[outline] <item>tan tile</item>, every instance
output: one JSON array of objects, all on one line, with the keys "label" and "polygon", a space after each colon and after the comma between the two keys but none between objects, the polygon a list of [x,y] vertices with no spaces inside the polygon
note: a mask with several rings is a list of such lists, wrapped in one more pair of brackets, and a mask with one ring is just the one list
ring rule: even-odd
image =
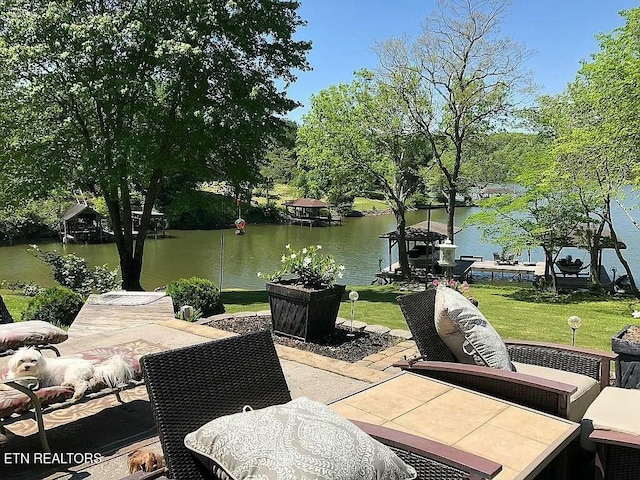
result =
[{"label": "tan tile", "polygon": [[521,435],[498,428],[488,424],[482,426],[459,441],[454,446],[494,461],[519,472],[529,468],[533,462],[539,463],[544,452],[547,447],[546,445]]},{"label": "tan tile", "polygon": [[399,391],[408,396],[426,402],[453,389],[453,387],[419,375],[409,374],[404,374],[390,380],[386,383],[391,384]]},{"label": "tan tile", "polygon": [[402,424],[396,423],[395,421],[391,421],[383,424],[385,427],[402,432],[408,433],[423,438],[427,438],[431,440],[438,441],[438,439],[434,437],[431,437],[419,431]]},{"label": "tan tile", "polygon": [[389,382],[385,382],[380,385],[344,399],[339,403],[346,403],[355,407],[383,418],[387,420],[391,420],[414,409],[423,403],[423,401],[412,398],[401,392],[396,390],[393,385],[389,385]]},{"label": "tan tile", "polygon": [[340,415],[351,420],[356,420],[373,424],[377,425],[381,425],[385,423],[385,419],[374,415],[351,405],[346,404],[342,403],[339,403],[330,405],[330,408]]},{"label": "tan tile", "polygon": [[511,432],[519,434],[548,445],[552,444],[555,440],[565,432],[573,428],[572,426],[559,420],[515,407],[511,406],[489,421],[489,424]]},{"label": "tan tile", "polygon": [[416,431],[423,435],[451,445],[459,441],[508,407],[507,404],[468,392],[451,389],[433,399],[427,403],[395,419],[394,422]]}]

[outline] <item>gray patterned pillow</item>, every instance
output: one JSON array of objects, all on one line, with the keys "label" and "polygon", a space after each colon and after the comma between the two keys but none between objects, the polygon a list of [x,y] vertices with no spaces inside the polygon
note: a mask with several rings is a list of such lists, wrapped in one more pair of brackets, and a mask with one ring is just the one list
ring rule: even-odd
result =
[{"label": "gray patterned pillow", "polygon": [[434,320],[438,335],[461,363],[472,364],[507,370],[516,371],[511,362],[507,348],[500,336],[482,314],[476,306],[460,293],[451,288],[439,286],[436,293]]},{"label": "gray patterned pillow", "polygon": [[407,465],[387,447],[374,439],[323,404],[301,397],[286,404],[273,406],[258,410],[243,412],[215,419],[185,437],[185,445],[210,469],[218,474],[225,472],[230,479],[303,479],[364,480],[369,479],[406,480],[415,479],[417,475],[413,467]]}]

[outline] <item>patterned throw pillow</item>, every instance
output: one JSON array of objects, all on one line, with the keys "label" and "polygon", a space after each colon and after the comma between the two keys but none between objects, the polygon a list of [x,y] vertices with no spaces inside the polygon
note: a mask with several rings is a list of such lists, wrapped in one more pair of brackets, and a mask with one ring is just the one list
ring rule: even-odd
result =
[{"label": "patterned throw pillow", "polygon": [[243,412],[215,419],[185,437],[185,445],[210,469],[218,475],[224,473],[231,480],[251,479],[305,479],[364,480],[371,479],[404,480],[416,479],[417,475],[413,467],[407,465],[388,448],[321,403],[302,397],[285,404]]},{"label": "patterned throw pillow", "polygon": [[451,288],[439,286],[436,293],[435,308],[435,326],[440,337],[461,363],[472,364],[507,370],[516,371],[511,362],[507,348],[500,336],[482,314],[476,306],[460,293]]}]

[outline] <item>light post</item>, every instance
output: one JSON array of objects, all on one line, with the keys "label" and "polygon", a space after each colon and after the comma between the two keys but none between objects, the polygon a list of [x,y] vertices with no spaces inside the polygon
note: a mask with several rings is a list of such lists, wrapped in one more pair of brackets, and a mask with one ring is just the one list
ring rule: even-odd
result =
[{"label": "light post", "polygon": [[455,254],[457,246],[454,244],[448,238],[439,246],[440,252],[440,256],[438,262],[439,265],[446,268],[446,272],[447,280],[451,280],[452,275],[451,270],[456,264],[455,258]]},{"label": "light post", "polygon": [[359,299],[359,295],[357,291],[351,291],[349,294],[349,299],[351,302],[351,335],[353,335],[353,325],[355,313],[355,302]]},{"label": "light post", "polygon": [[580,317],[576,316],[570,316],[567,321],[567,322],[569,326],[572,330],[572,346],[575,346],[575,341],[576,331],[581,325],[581,321]]}]

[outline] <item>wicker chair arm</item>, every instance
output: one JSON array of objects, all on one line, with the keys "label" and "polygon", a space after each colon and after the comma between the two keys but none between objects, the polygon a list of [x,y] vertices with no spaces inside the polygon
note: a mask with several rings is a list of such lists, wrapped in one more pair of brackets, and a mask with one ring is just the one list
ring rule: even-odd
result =
[{"label": "wicker chair arm", "polygon": [[608,444],[636,449],[640,449],[640,436],[631,434],[606,430],[601,430],[595,429],[589,436],[590,439],[598,443]]},{"label": "wicker chair arm", "polygon": [[407,463],[414,467],[418,473],[418,479],[493,479],[502,469],[501,465],[484,458],[438,442],[388,428],[359,421],[351,421],[373,438],[390,447]]},{"label": "wicker chair arm", "polygon": [[571,394],[577,390],[576,386],[517,372],[459,363],[422,361],[411,364],[407,361],[402,361],[394,364],[398,368],[440,380],[534,409],[562,417],[567,418]]},{"label": "wicker chair arm", "polygon": [[617,358],[616,353],[581,348],[565,345],[540,342],[509,340],[505,342],[512,361],[547,367],[585,375],[599,381],[602,389],[609,384],[611,362]]}]

